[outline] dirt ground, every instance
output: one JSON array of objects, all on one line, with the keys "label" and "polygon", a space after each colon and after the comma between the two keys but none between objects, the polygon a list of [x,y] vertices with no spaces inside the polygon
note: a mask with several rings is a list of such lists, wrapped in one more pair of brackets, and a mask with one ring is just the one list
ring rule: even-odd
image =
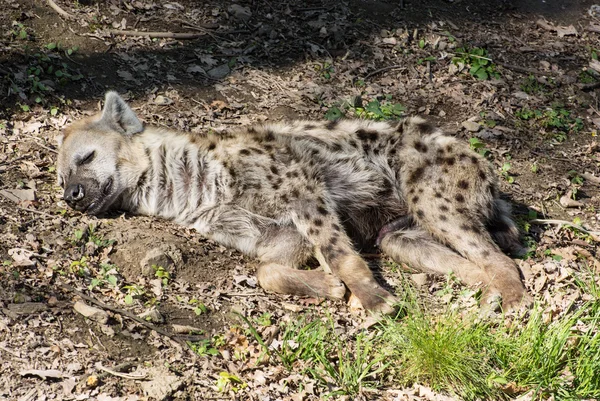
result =
[{"label": "dirt ground", "polygon": [[[519,261],[531,293],[558,306],[574,295],[557,284],[563,272],[546,268],[549,262],[565,268],[598,267],[596,242],[600,228],[600,163],[597,133],[600,128],[599,88],[600,10],[592,1],[347,0],[342,2],[192,1],[60,1],[56,3],[73,18],[64,18],[44,1],[1,0],[0,25],[0,316],[0,400],[75,399],[79,400],[192,399],[294,400],[322,398],[327,389],[317,388],[307,393],[305,379],[276,367],[251,365],[257,345],[244,336],[239,316],[257,320],[269,313],[274,324],[261,329],[266,336],[277,322],[292,319],[298,312],[333,313],[348,331],[357,328],[365,316],[350,313],[346,304],[268,295],[255,285],[254,261],[199,237],[196,233],[152,218],[116,214],[102,219],[83,216],[66,207],[55,179],[56,135],[71,121],[97,111],[104,92],[112,88],[127,97],[145,123],[199,132],[255,122],[299,118],[322,118],[335,107],[354,117],[358,108],[373,102],[404,105],[406,115],[422,114],[488,156],[502,178],[502,188],[524,230],[524,242],[534,250],[528,259]],[[185,341],[223,336],[219,358],[193,353],[185,345]],[[237,392],[220,390],[215,384],[223,371],[243,376],[249,387]],[[196,34],[195,39],[129,37],[115,30]],[[436,394],[403,396],[397,390],[363,394],[364,399],[438,399]],[[90,316],[75,307],[86,295],[111,307]],[[470,75],[473,63],[485,60],[486,80]],[[237,360],[226,355],[238,343],[244,343],[247,358]],[[588,232],[565,228],[564,221],[583,226]],[[422,293],[431,297],[434,285]],[[135,380],[143,372],[148,380]],[[130,317],[145,313],[137,322]],[[383,267],[383,277],[392,277]]]}]

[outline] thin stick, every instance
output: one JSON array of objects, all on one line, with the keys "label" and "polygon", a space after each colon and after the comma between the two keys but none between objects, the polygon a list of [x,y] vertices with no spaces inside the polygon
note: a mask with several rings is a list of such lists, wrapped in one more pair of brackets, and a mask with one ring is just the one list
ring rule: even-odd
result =
[{"label": "thin stick", "polygon": [[145,320],[135,315],[128,311],[110,306],[94,298],[83,293],[68,285],[60,284],[59,287],[66,291],[71,292],[83,299],[104,309],[123,316],[132,320],[158,333],[175,341],[181,345],[187,347],[186,341],[198,341],[207,338],[202,336],[189,336],[176,334],[168,332]]},{"label": "thin stick", "polygon": [[101,366],[103,365],[99,363],[95,365],[98,369],[103,371],[114,376],[115,376],[127,379],[136,380],[142,380],[146,378],[148,374],[133,374],[123,373]]},{"label": "thin stick", "polygon": [[202,33],[190,32],[184,33],[162,32],[152,32],[138,31],[116,30],[110,30],[109,32],[114,35],[135,36],[141,37],[160,38],[167,38],[178,39],[183,40],[196,39],[208,36],[206,33]]},{"label": "thin stick", "polygon": [[74,228],[76,227],[62,216],[60,215],[54,215],[41,211],[33,209],[25,208],[26,207],[17,206],[17,209],[24,211],[29,212],[50,218],[58,218],[70,226]]},{"label": "thin stick", "polygon": [[376,70],[366,75],[364,79],[366,80],[367,79],[373,76],[389,70],[396,69],[405,69],[405,65],[393,65],[385,67]]},{"label": "thin stick", "polygon": [[514,65],[502,62],[495,61],[493,62],[505,68],[515,71],[529,74],[546,76],[547,75],[554,75],[556,74],[543,72],[535,69],[524,67]]},{"label": "thin stick", "polygon": [[69,20],[75,19],[75,16],[65,11],[52,0],[47,0],[48,5],[55,11],[64,18],[67,19],[71,19]]},{"label": "thin stick", "polygon": [[585,229],[581,226],[570,222],[565,220],[547,219],[535,219],[528,221],[533,224],[544,225],[550,225],[569,226],[574,228],[582,232],[591,236],[597,242],[600,238],[600,232],[590,231]]}]

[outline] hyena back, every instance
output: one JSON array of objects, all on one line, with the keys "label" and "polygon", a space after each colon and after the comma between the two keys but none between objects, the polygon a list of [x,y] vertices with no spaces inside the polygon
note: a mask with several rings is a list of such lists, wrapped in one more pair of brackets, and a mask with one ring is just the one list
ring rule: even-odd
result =
[{"label": "hyena back", "polygon": [[[143,126],[129,106],[114,92],[108,92],[102,115],[76,122],[65,130],[58,158],[58,177],[66,202],[75,209],[92,214],[118,209],[175,220],[226,246],[233,247],[260,260],[257,277],[263,289],[281,293],[342,298],[348,288],[367,310],[391,314],[395,298],[378,284],[368,266],[356,250],[356,244],[378,243],[383,251],[395,260],[428,272],[443,273],[453,272],[468,285],[484,285],[486,296],[501,296],[505,307],[516,306],[526,295],[515,263],[499,250],[519,250],[518,232],[510,217],[508,205],[498,197],[496,179],[487,161],[453,138],[446,136],[420,118],[408,118],[396,123],[364,121],[298,122],[241,128],[228,133],[196,135]],[[311,257],[316,257],[324,270],[299,270]]]}]

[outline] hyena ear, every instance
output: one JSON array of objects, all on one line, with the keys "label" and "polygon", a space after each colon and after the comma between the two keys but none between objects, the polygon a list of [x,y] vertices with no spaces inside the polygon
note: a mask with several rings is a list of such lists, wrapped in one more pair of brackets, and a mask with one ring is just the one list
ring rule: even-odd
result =
[{"label": "hyena ear", "polygon": [[129,136],[143,131],[143,124],[137,117],[134,112],[124,100],[115,91],[110,91],[106,93],[105,102],[102,112],[102,116],[98,122],[106,125],[110,128],[118,131],[125,135]]}]

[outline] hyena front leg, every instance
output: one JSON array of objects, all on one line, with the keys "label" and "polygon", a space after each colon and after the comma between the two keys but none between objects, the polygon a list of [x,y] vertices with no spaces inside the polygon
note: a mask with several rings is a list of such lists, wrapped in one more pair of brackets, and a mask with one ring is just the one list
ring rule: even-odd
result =
[{"label": "hyena front leg", "polygon": [[353,247],[350,239],[341,226],[338,217],[335,212],[322,203],[307,201],[297,203],[292,213],[292,218],[298,230],[312,244],[316,247],[316,253],[321,256],[323,264],[327,266],[335,276],[339,277],[359,300],[364,308],[372,312],[390,314],[395,311],[394,304],[396,300],[390,293],[380,286],[374,278],[371,270],[366,262],[360,256]]},{"label": "hyena front leg", "polygon": [[342,299],[346,291],[344,284],[336,277],[323,271],[314,270],[310,271],[297,269],[313,255],[313,247],[291,224],[287,225],[265,217],[257,215],[235,205],[222,205],[199,211],[188,223],[203,235],[223,245],[235,248],[250,256],[258,257],[261,262],[257,271],[257,279],[262,288],[268,291],[284,294],[324,297],[334,299]]}]

